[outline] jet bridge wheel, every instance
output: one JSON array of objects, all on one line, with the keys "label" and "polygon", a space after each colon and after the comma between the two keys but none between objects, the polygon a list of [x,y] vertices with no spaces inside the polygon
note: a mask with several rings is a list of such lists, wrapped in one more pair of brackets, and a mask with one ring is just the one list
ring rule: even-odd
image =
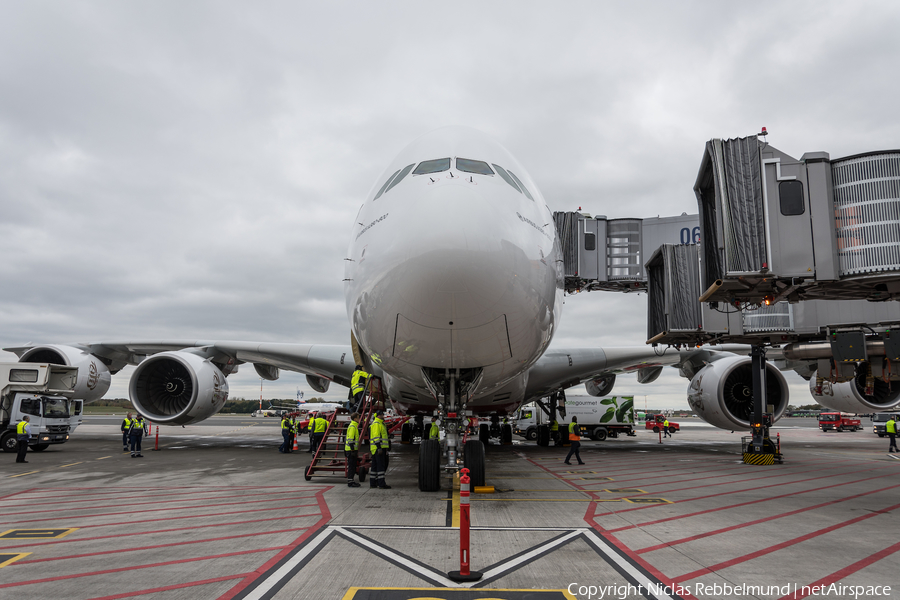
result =
[{"label": "jet bridge wheel", "polygon": [[18,448],[18,443],[15,435],[13,431],[8,431],[3,433],[0,437],[0,443],[4,452],[16,452]]},{"label": "jet bridge wheel", "polygon": [[420,443],[419,458],[418,485],[420,490],[424,492],[431,492],[440,490],[440,471],[441,451],[440,440],[428,439]]},{"label": "jet bridge wheel", "polygon": [[470,484],[472,489],[476,486],[485,486],[485,446],[478,440],[468,440],[464,446],[464,462],[465,468],[469,469]]}]

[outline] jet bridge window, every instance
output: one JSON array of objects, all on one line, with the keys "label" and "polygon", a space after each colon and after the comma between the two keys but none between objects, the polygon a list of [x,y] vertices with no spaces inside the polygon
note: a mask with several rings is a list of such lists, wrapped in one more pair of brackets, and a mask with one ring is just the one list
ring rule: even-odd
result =
[{"label": "jet bridge window", "polygon": [[421,162],[412,174],[417,175],[435,173],[445,171],[450,169],[451,158],[447,158],[437,159]]},{"label": "jet bridge window", "polygon": [[414,165],[414,163],[403,168],[390,184],[384,192],[387,193],[409,174]]},{"label": "jet bridge window", "polygon": [[495,164],[492,165],[496,170],[499,175],[512,187],[521,193],[520,189],[506,171],[501,167]]},{"label": "jet bridge window", "polygon": [[534,199],[528,190],[515,174],[511,171],[508,171],[509,175],[514,179],[525,195],[527,197],[532,201],[534,201]]},{"label": "jet bridge window", "polygon": [[456,158],[456,168],[460,171],[477,174],[486,175],[492,175],[494,174],[487,162],[461,158]]},{"label": "jet bridge window", "polygon": [[779,184],[780,210],[783,216],[803,215],[805,211],[803,193],[803,183],[797,180],[790,180],[788,181],[781,181]]}]

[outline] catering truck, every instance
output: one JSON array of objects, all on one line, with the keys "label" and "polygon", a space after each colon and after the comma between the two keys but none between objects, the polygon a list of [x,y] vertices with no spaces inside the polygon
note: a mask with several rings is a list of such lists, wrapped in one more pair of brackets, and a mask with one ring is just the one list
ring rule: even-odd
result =
[{"label": "catering truck", "polygon": [[16,426],[25,414],[29,416],[31,437],[29,441],[30,450],[43,451],[50,445],[67,442],[70,434],[82,419],[82,401],[69,398],[75,389],[78,372],[78,368],[74,367],[41,363],[0,363],[0,447],[7,452],[17,451]]},{"label": "catering truck", "polygon": [[[633,396],[612,396],[604,398],[586,397],[575,397],[567,399],[565,403],[566,416],[557,419],[561,431],[566,431],[572,416],[576,416],[581,432],[592,439],[601,441],[607,438],[615,438],[621,435],[635,436],[635,425]],[[529,440],[538,440],[538,427],[549,423],[549,417],[534,403],[528,403],[520,408],[516,415],[513,432]]]}]

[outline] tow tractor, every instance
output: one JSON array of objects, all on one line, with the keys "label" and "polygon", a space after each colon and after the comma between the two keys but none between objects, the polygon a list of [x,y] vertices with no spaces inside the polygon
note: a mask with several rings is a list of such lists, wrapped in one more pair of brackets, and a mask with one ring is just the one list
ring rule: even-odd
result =
[{"label": "tow tractor", "polygon": [[818,421],[820,429],[824,432],[834,429],[839,432],[846,430],[855,431],[861,429],[861,422],[858,418],[838,412],[824,412],[819,415]]},{"label": "tow tractor", "polygon": [[[663,428],[666,420],[666,416],[662,414],[648,414],[646,418],[645,430],[651,430],[655,433],[659,433]],[[680,430],[680,424],[670,421],[669,422],[668,430],[670,434]]]},{"label": "tow tractor", "polygon": [[43,451],[52,444],[60,444],[69,440],[69,435],[82,420],[82,400],[75,400],[67,397],[74,393],[78,372],[77,367],[38,363],[0,363],[0,433],[0,447],[7,452],[17,451],[16,426],[25,415],[29,415],[31,435],[29,442],[30,450]]}]

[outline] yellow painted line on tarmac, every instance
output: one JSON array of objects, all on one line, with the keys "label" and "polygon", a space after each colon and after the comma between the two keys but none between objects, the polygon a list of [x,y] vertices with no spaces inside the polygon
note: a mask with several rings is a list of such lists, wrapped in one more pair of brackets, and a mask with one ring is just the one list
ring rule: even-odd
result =
[{"label": "yellow painted line on tarmac", "polygon": [[25,553],[0,553],[0,568],[7,566],[20,559],[31,554],[31,552],[27,552]]},{"label": "yellow painted line on tarmac", "polygon": [[454,475],[453,486],[453,494],[451,500],[451,512],[452,516],[451,521],[451,528],[460,528],[460,489],[459,474],[458,472]]},{"label": "yellow painted line on tarmac", "polygon": [[57,468],[62,468],[70,466],[73,466],[78,464],[82,464],[83,461],[79,461],[81,462],[72,463],[64,465],[61,465]]},{"label": "yellow painted line on tarmac", "polygon": [[32,474],[40,472],[40,471],[35,470],[37,471],[32,471],[8,476],[8,478],[13,478]]},{"label": "yellow painted line on tarmac", "polygon": [[110,456],[103,456],[105,457],[100,457],[95,460],[101,460],[112,457]]}]

